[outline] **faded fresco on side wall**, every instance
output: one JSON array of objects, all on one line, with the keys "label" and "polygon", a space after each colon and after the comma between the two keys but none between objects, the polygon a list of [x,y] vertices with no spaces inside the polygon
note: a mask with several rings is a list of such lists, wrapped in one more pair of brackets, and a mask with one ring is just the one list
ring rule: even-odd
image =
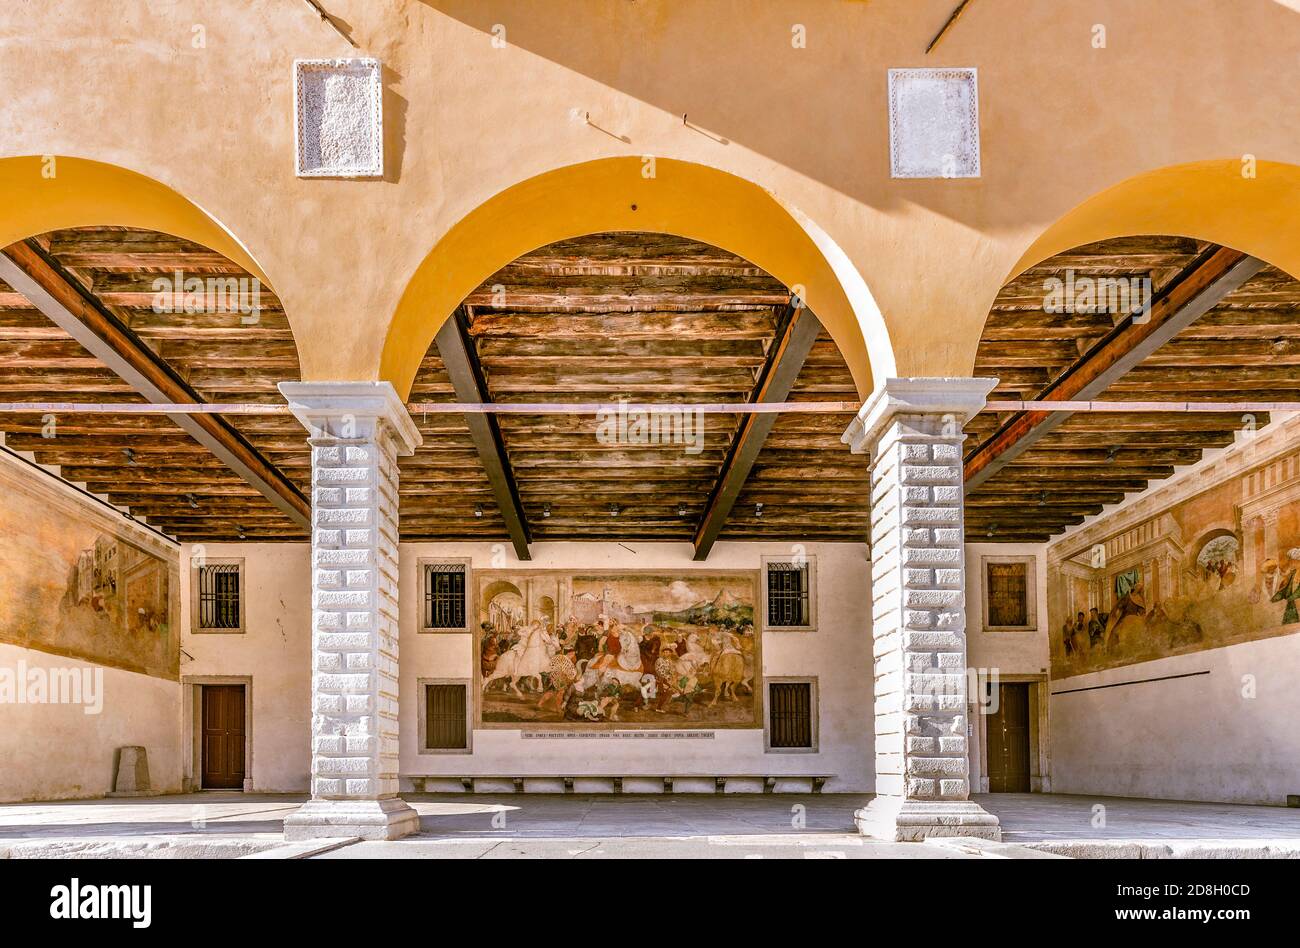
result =
[{"label": "faded fresco on side wall", "polygon": [[169,679],[179,677],[179,642],[173,618],[171,567],[168,561],[127,540],[128,533],[113,531],[110,519],[87,514],[77,502],[31,483],[29,474],[16,473],[6,466],[0,468],[0,641]]},{"label": "faded fresco on side wall", "polygon": [[664,573],[551,571],[476,571],[476,670],[478,674],[480,727],[543,726],[576,729],[629,728],[761,728],[759,695],[755,685],[756,670],[761,669],[760,640],[754,625],[757,572]]},{"label": "faded fresco on side wall", "polygon": [[1293,454],[1227,480],[1137,522],[1125,517],[1123,528],[1108,534],[1089,534],[1086,547],[1054,547],[1048,563],[1049,607],[1053,677],[1062,677],[1300,631],[1300,454]]}]

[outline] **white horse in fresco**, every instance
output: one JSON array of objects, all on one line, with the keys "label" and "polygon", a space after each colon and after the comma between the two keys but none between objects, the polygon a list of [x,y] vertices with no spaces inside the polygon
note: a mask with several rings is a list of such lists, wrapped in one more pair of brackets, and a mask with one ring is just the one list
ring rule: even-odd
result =
[{"label": "white horse in fresco", "polygon": [[541,623],[532,623],[523,630],[524,634],[520,641],[513,646],[501,656],[491,674],[483,681],[482,686],[484,693],[495,680],[507,680],[511,689],[520,697],[524,697],[518,686],[520,680],[535,678],[538,692],[542,690],[542,673],[550,670],[551,661],[558,650],[558,640]]}]

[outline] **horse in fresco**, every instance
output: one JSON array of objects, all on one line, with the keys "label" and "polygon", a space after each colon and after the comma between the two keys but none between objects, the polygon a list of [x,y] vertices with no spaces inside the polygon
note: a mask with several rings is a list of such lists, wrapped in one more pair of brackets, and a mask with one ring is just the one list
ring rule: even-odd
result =
[{"label": "horse in fresco", "polygon": [[517,696],[524,697],[518,686],[520,681],[534,679],[539,692],[543,689],[542,674],[551,671],[552,660],[558,651],[558,640],[539,623],[533,623],[524,628],[522,638],[498,659],[495,667],[482,683],[482,689],[485,693],[494,681],[505,680]]},{"label": "horse in fresco", "polygon": [[662,645],[660,637],[656,635],[639,642],[639,661],[634,668],[625,667],[633,663],[625,660],[620,662],[620,655],[609,653],[598,656],[589,663],[586,670],[617,680],[621,684],[641,688],[643,676],[647,674],[653,675]]}]

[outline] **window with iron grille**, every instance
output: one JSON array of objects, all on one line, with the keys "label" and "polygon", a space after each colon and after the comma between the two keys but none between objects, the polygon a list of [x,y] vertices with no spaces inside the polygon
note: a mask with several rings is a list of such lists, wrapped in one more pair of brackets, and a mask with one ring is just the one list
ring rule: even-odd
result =
[{"label": "window with iron grille", "polygon": [[424,567],[424,616],[423,629],[446,629],[463,630],[466,625],[466,568],[464,564],[426,563]]},{"label": "window with iron grille", "polygon": [[773,562],[767,564],[767,626],[772,627],[805,627],[811,625],[809,569],[807,563],[798,564]]},{"label": "window with iron grille", "polygon": [[467,749],[466,684],[426,684],[426,750],[456,750]]},{"label": "window with iron grille", "polygon": [[771,749],[810,749],[814,747],[813,724],[813,686],[811,681],[791,682],[793,681],[769,682],[768,700],[769,704],[769,727],[768,744]]},{"label": "window with iron grille", "polygon": [[1022,562],[988,562],[986,566],[987,572],[988,612],[988,625],[992,627],[1023,627],[1028,625],[1027,574],[1026,564]]},{"label": "window with iron grille", "polygon": [[240,576],[240,566],[236,563],[203,565],[198,568],[198,594],[199,628],[209,630],[237,630],[241,628]]}]

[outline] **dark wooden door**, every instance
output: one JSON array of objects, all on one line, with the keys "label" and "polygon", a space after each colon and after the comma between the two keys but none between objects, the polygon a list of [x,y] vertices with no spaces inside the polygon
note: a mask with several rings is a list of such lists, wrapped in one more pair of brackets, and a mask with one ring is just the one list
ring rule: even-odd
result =
[{"label": "dark wooden door", "polygon": [[202,693],[202,788],[207,789],[242,789],[245,776],[245,694],[243,685],[203,685]]},{"label": "dark wooden door", "polygon": [[1029,683],[1001,683],[999,687],[999,701],[996,713],[989,715],[987,725],[989,788],[991,792],[1017,792],[1026,793],[1030,791]]}]

